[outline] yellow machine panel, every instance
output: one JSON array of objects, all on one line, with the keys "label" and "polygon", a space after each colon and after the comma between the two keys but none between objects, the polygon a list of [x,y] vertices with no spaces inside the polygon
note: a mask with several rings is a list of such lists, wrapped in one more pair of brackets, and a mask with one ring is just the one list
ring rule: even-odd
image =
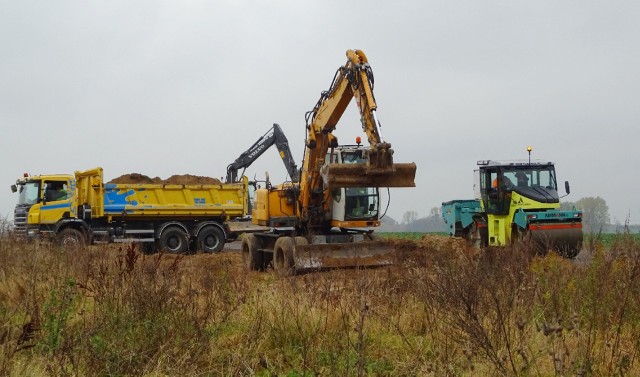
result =
[{"label": "yellow machine panel", "polygon": [[295,217],[295,212],[293,198],[289,195],[289,191],[285,189],[267,190],[269,189],[258,189],[256,193],[252,217],[253,222],[258,225],[269,226],[283,226],[286,224],[277,224],[281,221],[277,219],[290,219]]}]

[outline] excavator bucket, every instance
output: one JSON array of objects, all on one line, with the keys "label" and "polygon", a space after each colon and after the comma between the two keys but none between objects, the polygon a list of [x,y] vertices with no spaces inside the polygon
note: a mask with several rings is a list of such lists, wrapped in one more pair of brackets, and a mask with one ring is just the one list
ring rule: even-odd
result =
[{"label": "excavator bucket", "polygon": [[361,150],[362,155],[361,162],[355,163],[330,163],[323,166],[321,171],[324,181],[327,186],[332,188],[349,187],[415,187],[415,181],[416,167],[415,163],[393,163],[393,150],[389,143],[379,143],[368,149]]},{"label": "excavator bucket", "polygon": [[322,169],[325,182],[328,186],[333,188],[346,187],[415,187],[415,176],[417,167],[415,163],[395,163],[386,168],[377,168],[369,164],[364,163],[344,164],[334,164],[326,164]]},{"label": "excavator bucket", "polygon": [[388,241],[362,241],[364,242],[344,243],[336,243],[305,245],[296,245],[295,270],[298,272],[312,269],[335,268],[379,266],[394,264],[394,245]]},{"label": "excavator bucket", "polygon": [[286,276],[313,270],[339,268],[354,268],[391,265],[397,263],[399,246],[396,242],[388,240],[373,240],[370,236],[361,234],[341,234],[337,235],[321,235],[309,237],[281,237],[275,242],[273,260],[274,268],[279,275]]}]

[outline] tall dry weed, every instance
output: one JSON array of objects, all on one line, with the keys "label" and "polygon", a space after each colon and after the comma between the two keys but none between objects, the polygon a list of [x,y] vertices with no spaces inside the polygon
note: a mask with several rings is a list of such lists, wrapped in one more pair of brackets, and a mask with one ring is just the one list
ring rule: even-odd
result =
[{"label": "tall dry weed", "polygon": [[394,267],[321,271],[281,279],[271,271],[260,273],[243,270],[239,254],[228,252],[212,255],[142,254],[135,245],[97,245],[72,252],[44,243],[26,243],[0,238],[0,375],[351,375],[415,375],[438,376],[479,375],[634,375],[640,372],[637,360],[640,343],[636,335],[640,329],[640,249],[633,237],[617,239],[608,249],[597,249],[584,260],[570,261],[551,254],[539,258],[522,249],[493,249],[483,252],[446,242],[397,243],[402,256]]}]

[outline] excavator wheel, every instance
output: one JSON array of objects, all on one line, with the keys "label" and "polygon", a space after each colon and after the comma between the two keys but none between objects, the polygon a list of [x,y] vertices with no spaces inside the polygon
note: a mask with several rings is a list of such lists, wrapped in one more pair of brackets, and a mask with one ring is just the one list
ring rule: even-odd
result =
[{"label": "excavator wheel", "polygon": [[287,276],[295,275],[295,247],[294,238],[284,236],[277,239],[274,246],[274,254],[273,261],[275,271],[282,277]]},{"label": "excavator wheel", "polygon": [[364,238],[370,241],[380,241],[381,239],[381,238],[378,234],[372,233],[367,233]]},{"label": "excavator wheel", "polygon": [[265,263],[264,262],[264,253],[258,249],[260,249],[260,241],[254,234],[248,233],[243,235],[242,242],[242,251],[243,259],[248,270],[255,271],[260,271],[264,270]]},{"label": "excavator wheel", "polygon": [[306,237],[298,236],[294,238],[295,244],[296,245],[308,245],[309,243],[309,242]]}]

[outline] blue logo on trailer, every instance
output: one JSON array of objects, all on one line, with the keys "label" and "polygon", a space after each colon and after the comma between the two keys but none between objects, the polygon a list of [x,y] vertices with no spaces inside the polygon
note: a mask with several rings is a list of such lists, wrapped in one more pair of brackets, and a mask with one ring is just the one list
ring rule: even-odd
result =
[{"label": "blue logo on trailer", "polygon": [[117,213],[128,212],[133,212],[130,210],[126,211],[126,206],[129,205],[137,206],[139,202],[135,201],[129,202],[128,198],[136,193],[132,190],[122,191],[117,189],[115,184],[106,184],[104,194],[104,206],[105,212]]}]

